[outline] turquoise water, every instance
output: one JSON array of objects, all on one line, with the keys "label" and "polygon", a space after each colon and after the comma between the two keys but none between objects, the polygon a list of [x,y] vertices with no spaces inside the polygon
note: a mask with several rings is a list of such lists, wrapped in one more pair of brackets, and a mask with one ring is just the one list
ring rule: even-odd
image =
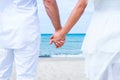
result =
[{"label": "turquoise water", "polygon": [[49,56],[47,57],[54,55],[77,55],[81,54],[80,50],[82,45],[83,39],[84,41],[85,34],[68,34],[66,38],[66,42],[63,47],[59,48],[55,48],[54,44],[50,45],[49,44],[49,39],[51,35],[52,34],[41,34],[41,42],[40,47],[41,45],[40,52],[40,56],[44,56],[42,57],[47,56]]}]

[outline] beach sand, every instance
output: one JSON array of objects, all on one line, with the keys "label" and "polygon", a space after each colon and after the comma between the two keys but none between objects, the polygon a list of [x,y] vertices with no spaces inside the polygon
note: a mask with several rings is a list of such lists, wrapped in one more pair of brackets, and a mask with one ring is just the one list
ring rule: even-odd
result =
[{"label": "beach sand", "polygon": [[[35,80],[87,80],[85,79],[84,68],[84,59],[82,58],[73,58],[75,57],[71,58],[59,57],[57,59],[57,57],[55,58],[41,58],[39,59],[39,63],[37,71],[36,78]],[[10,80],[15,80],[15,73],[16,75],[15,70],[15,65],[13,68],[13,72]]]}]

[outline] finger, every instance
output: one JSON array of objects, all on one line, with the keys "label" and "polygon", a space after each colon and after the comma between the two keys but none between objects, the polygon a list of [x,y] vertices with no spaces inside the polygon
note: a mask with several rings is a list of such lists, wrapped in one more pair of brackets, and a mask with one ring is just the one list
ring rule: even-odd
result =
[{"label": "finger", "polygon": [[54,35],[50,36],[50,39],[53,39],[54,36],[52,36]]},{"label": "finger", "polygon": [[57,42],[53,41],[54,44],[57,49],[59,46],[59,44]]},{"label": "finger", "polygon": [[58,45],[57,42],[54,42],[54,43],[57,49],[59,47],[59,43]]},{"label": "finger", "polygon": [[61,40],[60,40],[56,42],[57,48],[58,48],[63,46],[65,42],[65,39]]},{"label": "finger", "polygon": [[61,46],[65,43],[60,41],[56,43],[59,44],[57,45]]},{"label": "finger", "polygon": [[60,44],[61,46],[65,43],[65,39],[64,41],[62,40],[57,43]]},{"label": "finger", "polygon": [[61,44],[57,42],[56,44],[55,42],[55,44],[57,48],[61,47]]},{"label": "finger", "polygon": [[52,38],[49,42],[49,44],[52,44],[54,42]]},{"label": "finger", "polygon": [[64,41],[59,41],[59,43],[64,44],[66,42]]},{"label": "finger", "polygon": [[56,47],[58,48],[63,46],[64,42],[61,42],[59,41],[55,43]]}]

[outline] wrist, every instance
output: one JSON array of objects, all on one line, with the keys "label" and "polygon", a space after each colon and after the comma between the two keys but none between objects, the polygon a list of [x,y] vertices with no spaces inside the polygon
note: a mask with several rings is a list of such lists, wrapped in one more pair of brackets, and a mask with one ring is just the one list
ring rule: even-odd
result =
[{"label": "wrist", "polygon": [[63,27],[58,27],[60,28],[56,28],[55,31],[56,32],[60,31],[62,28]]},{"label": "wrist", "polygon": [[60,35],[64,37],[67,35],[67,34],[62,28],[60,34]]}]

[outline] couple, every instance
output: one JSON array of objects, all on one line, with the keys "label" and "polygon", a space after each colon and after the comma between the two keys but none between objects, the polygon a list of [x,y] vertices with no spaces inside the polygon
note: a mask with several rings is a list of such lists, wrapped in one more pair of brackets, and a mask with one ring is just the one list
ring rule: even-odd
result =
[{"label": "couple", "polygon": [[[85,71],[87,79],[88,80],[120,80],[120,42],[120,0],[88,0],[90,1],[84,0],[78,0],[77,4],[76,5],[72,11],[66,23],[63,27],[58,30],[56,30],[52,37],[50,39],[50,43],[54,43],[58,49],[60,47],[64,44],[65,40],[65,37],[66,35],[76,23],[83,13],[85,9],[88,2],[92,2],[94,5],[94,13],[90,22],[90,24],[86,34],[85,38],[83,42],[82,49],[81,49],[83,53],[85,56],[85,67],[86,71]],[[54,26],[62,26],[60,25],[54,25],[54,22],[52,18],[51,19]],[[50,14],[49,16],[51,16]]]},{"label": "couple", "polygon": [[[87,79],[88,80],[120,80],[120,41],[120,4],[120,0],[88,0],[90,1],[84,0],[78,0],[77,4],[76,5],[72,11],[66,23],[63,27],[63,28],[56,31],[50,39],[50,43],[52,43],[54,42],[57,48],[61,47],[64,44],[65,40],[65,36],[71,29],[81,16],[85,9],[87,4],[89,1],[93,3],[94,5],[94,13],[90,22],[90,24],[86,34],[85,38],[83,42],[82,49],[81,49],[83,53],[85,56],[85,71]],[[53,24],[55,27],[54,23]]]},{"label": "couple", "polygon": [[[0,80],[9,80],[10,74],[11,76],[13,62],[15,62],[16,66],[16,76],[17,76],[16,80],[34,80],[36,71],[37,63],[38,65],[39,45],[39,35],[40,33],[38,16],[37,9],[38,11],[37,5],[37,1],[35,0],[0,0]],[[120,72],[120,42],[119,44],[120,38],[120,10],[120,0],[91,0],[94,4],[94,6],[95,10],[88,30],[87,31],[85,39],[83,43],[82,50],[85,57],[86,71],[86,75],[88,80],[120,80],[120,76],[119,78]],[[56,47],[58,48],[62,46],[64,44],[65,40],[65,36],[71,29],[81,16],[83,13],[86,7],[88,1],[86,0],[78,0],[77,4],[76,5],[72,11],[66,23],[63,27],[61,27],[58,8],[56,2],[56,0],[43,0],[45,7],[46,11],[52,22],[55,29],[55,31],[53,35],[50,39],[50,43],[55,43]]]}]

